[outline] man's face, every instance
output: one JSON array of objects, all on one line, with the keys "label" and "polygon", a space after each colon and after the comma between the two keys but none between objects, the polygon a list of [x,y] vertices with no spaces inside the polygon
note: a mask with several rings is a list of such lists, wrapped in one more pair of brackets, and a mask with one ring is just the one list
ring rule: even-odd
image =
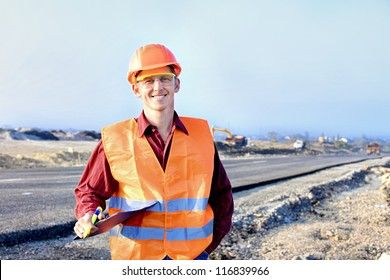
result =
[{"label": "man's face", "polygon": [[137,97],[141,98],[143,102],[143,106],[145,110],[150,110],[163,111],[167,109],[172,110],[174,109],[174,94],[179,91],[180,87],[180,80],[172,75],[159,75],[146,78],[138,82],[132,86],[133,90]]}]

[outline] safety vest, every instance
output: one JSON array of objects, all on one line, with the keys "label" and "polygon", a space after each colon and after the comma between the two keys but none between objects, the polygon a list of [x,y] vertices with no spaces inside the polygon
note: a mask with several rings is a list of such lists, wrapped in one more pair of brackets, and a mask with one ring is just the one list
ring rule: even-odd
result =
[{"label": "safety vest", "polygon": [[102,133],[102,140],[106,156],[113,176],[119,183],[119,188],[109,200],[109,214],[111,215],[119,211],[129,211],[151,201],[158,201],[155,205],[137,214],[110,231],[110,246],[112,259],[163,259],[166,255],[173,259],[193,259],[203,252],[212,241],[214,214],[208,202],[210,192],[214,163],[214,145],[208,124],[205,120],[180,117],[188,132],[188,135],[177,128],[174,132],[168,161],[164,172],[145,136],[139,136],[138,125],[134,118],[103,128]]}]

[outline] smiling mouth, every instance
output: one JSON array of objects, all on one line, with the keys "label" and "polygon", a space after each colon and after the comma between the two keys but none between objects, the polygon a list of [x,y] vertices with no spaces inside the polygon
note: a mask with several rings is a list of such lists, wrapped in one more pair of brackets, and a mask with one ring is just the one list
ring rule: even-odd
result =
[{"label": "smiling mouth", "polygon": [[152,98],[159,97],[164,97],[168,95],[166,94],[162,94],[164,95],[152,95]]}]

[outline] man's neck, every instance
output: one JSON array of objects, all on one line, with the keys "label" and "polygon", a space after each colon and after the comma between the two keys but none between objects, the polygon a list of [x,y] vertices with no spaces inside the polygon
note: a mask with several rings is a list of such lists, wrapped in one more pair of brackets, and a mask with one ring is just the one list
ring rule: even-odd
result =
[{"label": "man's neck", "polygon": [[144,108],[144,112],[145,116],[150,123],[151,124],[157,128],[164,141],[165,143],[171,131],[173,122],[174,110],[152,111]]}]

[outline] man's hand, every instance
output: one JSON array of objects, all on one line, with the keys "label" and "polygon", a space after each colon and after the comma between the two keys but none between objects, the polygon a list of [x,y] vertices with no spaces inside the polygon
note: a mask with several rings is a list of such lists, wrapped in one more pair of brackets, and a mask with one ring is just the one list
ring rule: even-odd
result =
[{"label": "man's hand", "polygon": [[[82,217],[77,221],[74,227],[74,230],[77,236],[81,237],[79,238],[84,238],[88,236],[91,232],[93,232],[97,230],[97,228],[92,222],[92,217],[94,213],[95,212],[89,211],[91,212],[88,212]],[[98,217],[101,218],[103,217]]]}]

